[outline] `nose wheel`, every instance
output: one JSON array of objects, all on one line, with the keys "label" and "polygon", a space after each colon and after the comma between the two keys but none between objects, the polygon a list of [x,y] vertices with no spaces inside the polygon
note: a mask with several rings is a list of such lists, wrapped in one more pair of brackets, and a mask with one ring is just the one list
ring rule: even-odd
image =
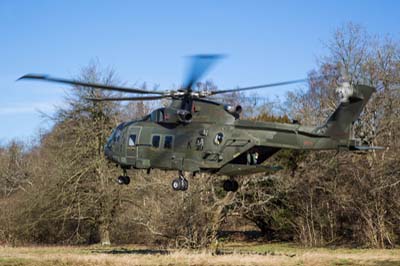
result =
[{"label": "nose wheel", "polygon": [[238,190],[239,186],[238,182],[237,181],[232,179],[229,179],[224,181],[223,186],[224,190],[228,192],[236,192]]},{"label": "nose wheel", "polygon": [[172,182],[172,186],[173,190],[178,191],[186,191],[188,188],[188,181],[184,176],[182,172],[179,172],[179,176],[178,178],[173,180]]},{"label": "nose wheel", "polygon": [[128,185],[130,182],[130,178],[127,174],[127,173],[126,169],[123,169],[123,175],[119,176],[117,179],[117,181],[119,185]]}]

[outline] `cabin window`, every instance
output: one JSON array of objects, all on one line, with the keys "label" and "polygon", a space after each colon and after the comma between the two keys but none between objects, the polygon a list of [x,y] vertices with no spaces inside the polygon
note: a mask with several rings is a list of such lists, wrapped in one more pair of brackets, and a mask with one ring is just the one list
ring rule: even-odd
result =
[{"label": "cabin window", "polygon": [[128,142],[128,146],[132,147],[136,145],[136,135],[134,134],[135,135],[130,135],[129,138]]},{"label": "cabin window", "polygon": [[164,141],[164,148],[167,149],[172,149],[173,143],[173,136],[165,136]]},{"label": "cabin window", "polygon": [[162,108],[163,109],[158,109],[154,111],[150,114],[150,120],[154,122],[163,122],[164,120],[164,109]]},{"label": "cabin window", "polygon": [[152,138],[152,147],[157,148],[159,148],[160,142],[160,136],[158,135],[154,135]]}]

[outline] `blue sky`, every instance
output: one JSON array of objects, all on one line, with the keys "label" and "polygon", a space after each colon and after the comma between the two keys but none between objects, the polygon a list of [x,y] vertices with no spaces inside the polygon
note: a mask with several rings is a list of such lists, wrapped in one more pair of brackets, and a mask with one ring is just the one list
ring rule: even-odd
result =
[{"label": "blue sky", "polygon": [[[77,74],[82,67],[97,58],[103,66],[112,66],[117,72],[120,79],[130,85],[146,82],[151,86],[155,84],[167,89],[182,82],[185,64],[184,56],[201,53],[221,53],[229,55],[211,71],[206,78],[212,79],[221,88],[231,88],[301,78],[316,66],[316,58],[326,53],[323,43],[329,39],[336,28],[350,21],[362,25],[372,34],[388,34],[398,40],[400,33],[400,1],[231,1],[206,0],[198,1],[73,1],[33,1],[1,0],[0,8],[0,145],[12,139],[28,140],[42,128],[51,126],[41,116],[38,110],[51,114],[55,105],[61,104],[66,86],[29,81],[14,82],[17,78],[26,73],[43,73],[69,78]],[[274,96],[296,86],[265,90],[257,93],[262,96]]]}]

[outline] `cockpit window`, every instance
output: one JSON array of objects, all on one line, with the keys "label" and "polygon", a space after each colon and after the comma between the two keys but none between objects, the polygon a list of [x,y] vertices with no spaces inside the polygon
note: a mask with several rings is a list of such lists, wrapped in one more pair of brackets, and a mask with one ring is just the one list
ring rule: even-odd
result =
[{"label": "cockpit window", "polygon": [[158,135],[154,135],[152,138],[152,147],[157,148],[159,148],[160,142],[160,136]]},{"label": "cockpit window", "polygon": [[132,147],[136,145],[136,135],[134,134],[135,135],[130,135],[129,138],[128,142],[128,146]]},{"label": "cockpit window", "polygon": [[112,135],[114,137],[112,137],[114,142],[117,141],[119,141],[121,134],[123,127],[124,129],[125,123],[122,123],[118,125],[114,131]]},{"label": "cockpit window", "polygon": [[121,130],[117,129],[114,135],[114,141],[119,141],[121,133]]},{"label": "cockpit window", "polygon": [[113,131],[107,140],[107,141],[106,144],[107,142],[106,146],[110,148],[111,147],[115,132],[115,130],[113,130]]}]

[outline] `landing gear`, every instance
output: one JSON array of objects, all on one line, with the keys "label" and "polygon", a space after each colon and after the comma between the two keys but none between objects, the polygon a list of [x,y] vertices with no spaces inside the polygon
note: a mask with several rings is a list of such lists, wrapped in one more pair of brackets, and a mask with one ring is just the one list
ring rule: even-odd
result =
[{"label": "landing gear", "polygon": [[130,178],[127,174],[127,173],[126,169],[123,169],[123,175],[119,176],[117,179],[117,181],[119,185],[128,185],[130,182]]},{"label": "landing gear", "polygon": [[172,183],[172,188],[176,191],[180,190],[182,191],[186,191],[188,188],[188,181],[184,176],[182,172],[183,171],[179,171],[179,176],[178,178],[173,180]]},{"label": "landing gear", "polygon": [[228,192],[236,192],[238,190],[239,186],[238,182],[237,181],[232,179],[229,179],[224,181],[223,186],[224,190]]},{"label": "landing gear", "polygon": [[123,176],[119,176],[117,179],[118,184],[123,185],[128,185],[130,182],[130,178],[131,177],[127,176],[121,175]]},{"label": "landing gear", "polygon": [[177,178],[172,181],[172,188],[176,191],[180,190],[182,191],[186,191],[188,188],[188,181],[185,179]]}]

